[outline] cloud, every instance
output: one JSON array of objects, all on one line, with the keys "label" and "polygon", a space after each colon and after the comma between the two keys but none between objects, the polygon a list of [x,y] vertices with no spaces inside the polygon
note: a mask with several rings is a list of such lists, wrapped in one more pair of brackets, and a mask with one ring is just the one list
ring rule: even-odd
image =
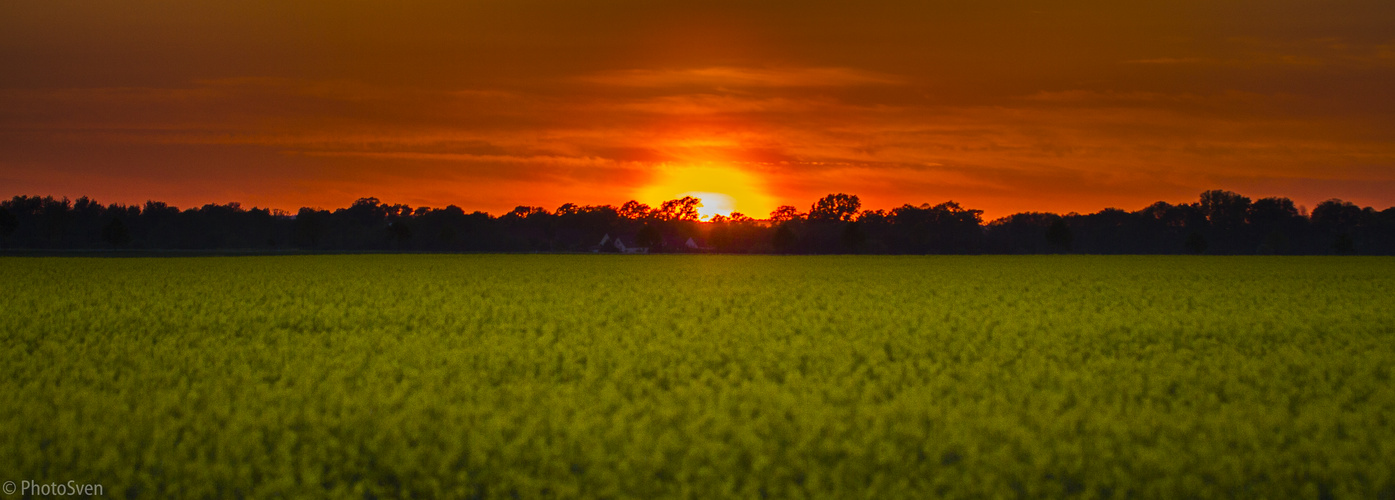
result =
[{"label": "cloud", "polygon": [[1395,41],[1364,42],[1335,37],[1307,38],[1287,38],[1238,36],[1227,38],[1212,50],[1216,54],[1209,57],[1162,57],[1125,60],[1124,64],[1145,65],[1204,65],[1247,68],[1270,66],[1317,70],[1336,67],[1363,69],[1388,68],[1395,66]]},{"label": "cloud", "polygon": [[435,153],[400,151],[285,151],[286,154],[320,157],[347,157],[386,160],[409,160],[472,163],[497,163],[543,165],[560,165],[589,167],[614,165],[616,161],[611,159],[594,157],[574,157],[543,155],[525,156],[468,154],[456,153]]},{"label": "cloud", "polygon": [[1123,61],[1128,64],[1148,64],[1165,65],[1188,64],[1196,64],[1200,63],[1211,62],[1211,60],[1205,58],[1191,57],[1160,57],[1158,58],[1142,59]]},{"label": "cloud", "polygon": [[[848,66],[783,66],[695,65],[690,67],[592,71],[583,67],[570,74],[523,77],[504,87],[496,80],[431,87],[412,82],[370,83],[341,78],[238,77],[196,80],[179,87],[118,87],[0,90],[0,145],[16,168],[56,170],[56,163],[106,165],[113,151],[135,151],[119,166],[170,193],[156,178],[192,165],[217,164],[221,172],[186,176],[189,186],[239,186],[239,192],[254,193],[258,184],[282,186],[283,203],[334,203],[297,197],[322,189],[336,196],[398,194],[402,200],[439,206],[450,202],[498,211],[519,203],[618,202],[664,164],[728,164],[760,173],[784,202],[797,203],[831,192],[857,192],[873,207],[954,199],[999,215],[1008,210],[1092,211],[1104,205],[1131,206],[1227,185],[1257,171],[1277,179],[1299,177],[1331,180],[1330,186],[1347,186],[1360,178],[1384,182],[1395,155],[1389,136],[1391,118],[1372,102],[1300,86],[1246,90],[1255,79],[1165,78],[1158,84],[1098,83],[1081,74],[1059,79],[1025,77],[1009,86],[956,99],[945,92],[978,83],[972,72],[913,77]],[[1112,72],[1227,76],[1282,55],[1327,54],[1323,60],[1390,60],[1390,46],[1329,41],[1294,44],[1232,43],[1213,57],[1111,58],[1102,61]],[[1266,63],[1260,70],[1271,76],[1295,71],[1318,83],[1334,79],[1320,67]],[[257,162],[255,180],[243,179],[229,158]],[[33,175],[15,181],[39,187]],[[89,155],[59,155],[65,149]]]},{"label": "cloud", "polygon": [[874,85],[897,85],[907,83],[903,77],[847,67],[796,67],[774,68],[730,67],[703,67],[678,69],[636,69],[595,73],[579,77],[578,81],[595,84],[624,87],[685,87],[740,88],[838,87]]}]

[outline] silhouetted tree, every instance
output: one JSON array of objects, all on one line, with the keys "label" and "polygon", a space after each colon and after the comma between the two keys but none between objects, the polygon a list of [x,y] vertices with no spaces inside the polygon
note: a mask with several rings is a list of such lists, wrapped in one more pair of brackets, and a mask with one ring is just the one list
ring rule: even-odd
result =
[{"label": "silhouetted tree", "polygon": [[784,205],[771,212],[769,219],[772,223],[777,224],[804,219],[805,215],[801,213],[793,206]]},{"label": "silhouetted tree", "polygon": [[792,223],[786,222],[778,226],[772,238],[772,245],[775,251],[779,253],[793,253],[797,242],[797,237],[792,227]]},{"label": "silhouetted tree", "polygon": [[389,223],[388,227],[388,231],[395,243],[400,250],[411,237],[412,233],[411,229],[405,220],[397,220]]},{"label": "silhouetted tree", "polygon": [[666,221],[697,221],[699,218],[698,208],[703,206],[699,199],[690,196],[686,196],[680,199],[664,201],[655,212],[657,217]]},{"label": "silhouetted tree", "polygon": [[72,204],[66,197],[60,200],[49,196],[43,198],[35,197],[24,199],[26,207],[18,212],[29,216],[33,221],[33,226],[37,231],[33,236],[34,246],[41,248],[62,248],[67,247],[69,223],[72,216]]},{"label": "silhouetted tree", "polygon": [[1320,227],[1341,232],[1348,231],[1361,222],[1363,212],[1361,208],[1349,202],[1338,199],[1331,199],[1321,203],[1313,209],[1311,219],[1314,224]]},{"label": "silhouetted tree", "polygon": [[1232,227],[1240,224],[1245,220],[1250,204],[1250,199],[1233,192],[1221,190],[1210,190],[1202,193],[1200,199],[1201,211],[1214,226],[1223,227]]},{"label": "silhouetted tree", "polygon": [[301,208],[296,216],[293,228],[293,243],[303,248],[319,248],[322,236],[325,230],[326,220],[331,214],[326,211],[319,211],[308,208]]},{"label": "silhouetted tree", "polygon": [[350,207],[344,210],[344,215],[354,222],[364,225],[375,225],[387,217],[386,208],[382,206],[380,200],[374,197],[367,198],[361,198],[352,203]]},{"label": "silhouetted tree", "polygon": [[448,226],[441,226],[437,233],[437,239],[442,248],[450,248],[451,246],[456,240],[458,236],[457,230],[454,227]]},{"label": "silhouetted tree", "polygon": [[1262,239],[1256,248],[1256,253],[1265,254],[1278,254],[1287,253],[1290,238],[1299,234],[1303,229],[1304,222],[1292,200],[1287,198],[1269,197],[1257,200],[1249,206],[1246,222],[1249,226],[1249,233],[1257,236],[1262,235]]},{"label": "silhouetted tree", "polygon": [[808,216],[809,220],[832,221],[852,221],[861,207],[861,203],[857,196],[839,193],[826,195],[812,205]]},{"label": "silhouetted tree", "polygon": [[708,235],[708,241],[709,245],[718,251],[723,252],[731,251],[732,243],[732,228],[724,216],[717,215],[713,217],[713,226]]},{"label": "silhouetted tree", "polygon": [[1355,243],[1351,235],[1347,233],[1340,233],[1334,238],[1333,248],[1336,253],[1342,255],[1348,255],[1356,253]]},{"label": "silhouetted tree", "polygon": [[10,235],[14,233],[18,226],[18,219],[11,213],[7,207],[0,207],[0,245],[8,246],[8,242]]},{"label": "silhouetted tree", "polygon": [[647,205],[634,200],[630,200],[622,205],[618,210],[618,214],[622,217],[635,220],[642,219],[650,216],[651,212],[651,207]]},{"label": "silhouetted tree", "polygon": [[714,216],[709,225],[710,229],[707,238],[707,243],[719,252],[740,253],[759,251],[768,252],[771,244],[770,239],[770,229],[763,226],[753,219],[740,213],[734,213],[729,217]]},{"label": "silhouetted tree", "polygon": [[65,237],[64,246],[83,248],[96,248],[101,246],[104,241],[101,237],[103,229],[109,222],[105,207],[91,198],[84,196],[77,199],[73,204],[71,213],[69,217],[71,225],[68,230],[70,234]]},{"label": "silhouetted tree", "polygon": [[1056,218],[1050,225],[1045,233],[1045,239],[1052,248],[1059,252],[1068,252],[1071,250],[1073,241],[1073,234],[1064,219]]},{"label": "silhouetted tree", "polygon": [[529,206],[517,206],[515,209],[501,217],[499,221],[503,226],[508,238],[507,246],[513,249],[531,251],[550,251],[555,250],[553,243],[554,216],[543,207]]},{"label": "silhouetted tree", "polygon": [[856,220],[860,225],[860,231],[866,236],[861,251],[865,253],[890,253],[896,251],[890,245],[890,235],[893,227],[887,210],[862,210],[857,216]]},{"label": "silhouetted tree", "polygon": [[512,217],[520,219],[539,218],[551,215],[545,208],[532,206],[517,206],[503,217]]},{"label": "silhouetted tree", "polygon": [[465,234],[469,229],[463,210],[453,204],[441,209],[428,209],[424,207],[416,211],[412,219],[412,229],[414,234],[424,236],[416,241],[413,246],[417,248],[439,250],[458,250],[463,249],[462,241]]},{"label": "silhouetted tree", "polygon": [[845,251],[852,253],[858,253],[862,252],[867,239],[866,233],[861,222],[849,222],[845,224],[841,237],[841,241]]},{"label": "silhouetted tree", "polygon": [[1056,251],[1047,241],[1046,234],[1052,223],[1063,218],[1053,213],[1025,212],[1010,215],[992,221],[985,226],[985,238],[987,239],[988,251],[996,253],[1044,253]]},{"label": "silhouetted tree", "polygon": [[[1355,235],[1359,233],[1367,214],[1359,207],[1350,202],[1337,199],[1331,199],[1321,203],[1313,209],[1311,219],[1312,223],[1322,236],[1331,242],[1329,249],[1340,254],[1351,254],[1357,252],[1358,247]],[[1374,210],[1370,215],[1374,216]]]},{"label": "silhouetted tree", "polygon": [[627,231],[622,222],[629,222],[620,216],[617,209],[611,205],[593,206],[578,206],[571,203],[559,208],[556,214],[557,236],[562,250],[580,251],[589,249],[599,241],[606,234],[619,234]]},{"label": "silhouetted tree", "polygon": [[925,204],[918,206],[904,205],[893,210],[890,215],[897,241],[897,251],[911,253],[975,253],[980,250],[983,237],[981,222],[981,210],[965,209],[953,200],[933,206]]},{"label": "silhouetted tree", "polygon": [[1370,240],[1372,247],[1368,252],[1377,254],[1388,255],[1395,255],[1395,207],[1390,207],[1380,212],[1376,215],[1372,224],[1371,230],[1374,234]]},{"label": "silhouetted tree", "polygon": [[1278,230],[1273,230],[1266,235],[1261,243],[1256,250],[1257,254],[1265,255],[1282,254],[1286,252],[1288,245],[1288,240],[1284,233]]},{"label": "silhouetted tree", "polygon": [[1093,214],[1068,216],[1066,221],[1072,233],[1072,248],[1086,253],[1107,254],[1131,253],[1136,251],[1135,241],[1137,237],[1134,232],[1138,225],[1139,216],[1116,208],[1107,208]]},{"label": "silhouetted tree", "polygon": [[1182,226],[1186,223],[1174,216],[1178,213],[1171,204],[1164,201],[1159,201],[1137,212],[1147,219],[1161,223],[1161,225],[1171,227],[1178,227]]},{"label": "silhouetted tree", "polygon": [[573,215],[579,212],[581,208],[580,206],[573,203],[565,203],[557,208],[554,212],[555,215],[559,216],[564,216]]},{"label": "silhouetted tree", "polygon": [[663,250],[663,237],[657,226],[653,224],[645,224],[636,235],[635,241],[637,246],[644,247],[648,247],[650,252],[659,252]]},{"label": "silhouetted tree", "polygon": [[1298,211],[1293,201],[1287,198],[1273,197],[1267,197],[1254,201],[1248,208],[1246,222],[1253,225],[1267,227],[1279,226],[1299,217]]},{"label": "silhouetted tree", "polygon": [[1185,244],[1187,250],[1194,254],[1200,254],[1206,251],[1208,247],[1208,244],[1204,236],[1200,232],[1194,231],[1187,237]]},{"label": "silhouetted tree", "polygon": [[1200,194],[1199,207],[1208,222],[1210,228],[1203,232],[1208,241],[1208,248],[1213,253],[1228,254],[1252,252],[1255,248],[1254,240],[1244,226],[1249,210],[1251,202],[1249,198],[1230,191],[1218,190],[1209,190]]},{"label": "silhouetted tree", "polygon": [[104,242],[114,247],[124,247],[130,242],[131,238],[128,230],[121,218],[112,218],[108,224],[101,230],[101,237]]},{"label": "silhouetted tree", "polygon": [[1287,198],[1250,199],[1228,191],[1214,190],[1203,193],[1197,202],[1173,205],[1162,201],[1133,212],[1110,208],[1091,214],[1020,213],[983,224],[979,212],[952,202],[863,211],[855,196],[839,193],[814,202],[808,216],[787,205],[772,212],[769,223],[742,215],[716,216],[706,223],[696,220],[697,198],[673,200],[657,211],[632,200],[621,207],[562,204],[554,213],[540,207],[521,206],[497,218],[482,212],[466,213],[455,205],[442,209],[383,203],[376,198],[361,198],[346,208],[330,211],[303,208],[295,215],[232,203],[181,210],[152,200],[142,206],[102,205],[85,196],[74,201],[50,197],[18,196],[0,202],[0,237],[7,248],[59,249],[112,247],[202,249],[271,248],[289,240],[299,248],[333,250],[380,249],[458,251],[592,251],[602,235],[639,235],[637,245],[647,244],[656,252],[690,237],[726,252],[839,253],[974,253],[978,252],[1029,253],[1070,251],[1089,253],[1340,253],[1395,254],[1395,207],[1381,211],[1334,199],[1318,205],[1310,215]]}]

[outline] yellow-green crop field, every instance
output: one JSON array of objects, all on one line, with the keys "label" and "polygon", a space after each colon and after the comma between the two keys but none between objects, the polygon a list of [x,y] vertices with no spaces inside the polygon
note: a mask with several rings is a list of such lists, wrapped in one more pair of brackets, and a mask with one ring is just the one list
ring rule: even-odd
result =
[{"label": "yellow-green crop field", "polygon": [[1127,257],[1073,256],[855,257],[536,255],[355,255],[167,258],[0,258],[0,480],[103,485],[105,497],[172,498],[765,498],[1090,497],[1391,498],[1395,487],[1395,259],[1350,257]]}]

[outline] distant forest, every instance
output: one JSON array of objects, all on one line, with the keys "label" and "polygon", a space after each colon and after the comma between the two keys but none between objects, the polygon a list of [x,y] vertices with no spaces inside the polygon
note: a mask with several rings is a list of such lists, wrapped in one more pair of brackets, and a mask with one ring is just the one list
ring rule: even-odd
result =
[{"label": "distant forest", "polygon": [[1395,255],[1395,207],[1380,211],[1335,199],[1323,202],[1306,214],[1287,198],[1252,199],[1230,191],[1213,190],[1202,193],[1198,202],[1181,204],[1158,202],[1133,212],[1112,208],[1091,214],[1020,213],[984,223],[980,211],[953,203],[906,205],[889,210],[862,210],[858,196],[831,193],[804,210],[784,205],[762,220],[739,214],[699,221],[700,200],[688,198],[667,201],[655,208],[632,200],[620,206],[581,206],[569,203],[552,210],[524,205],[498,217],[482,212],[467,213],[458,207],[433,208],[381,203],[377,198],[361,198],[349,207],[331,211],[303,208],[294,214],[231,204],[180,209],[152,200],[142,206],[102,205],[86,197],[75,200],[22,196],[0,202],[0,247],[9,250],[222,250],[279,251],[586,252],[664,253],[695,252],[812,254],[1033,254],[1056,253],[1115,254],[1358,254]]}]

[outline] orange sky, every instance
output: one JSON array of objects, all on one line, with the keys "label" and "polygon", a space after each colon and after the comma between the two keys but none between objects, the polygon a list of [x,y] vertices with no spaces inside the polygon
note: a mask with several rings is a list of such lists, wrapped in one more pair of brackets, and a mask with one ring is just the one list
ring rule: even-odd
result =
[{"label": "orange sky", "polygon": [[410,6],[360,2],[99,2],[59,1],[0,3],[0,195],[91,196],[102,202],[138,203],[151,198],[183,207],[234,201],[270,208],[342,207],[365,195],[396,203],[504,212],[516,205],[618,204],[634,197],[652,204],[688,193],[726,193],[724,205],[761,218],[778,203],[806,207],[828,192],[858,194],[868,209],[953,200],[996,217],[1020,211],[1093,212],[1109,206],[1135,210],[1158,200],[1189,203],[1204,189],[1225,188],[1254,197],[1284,195],[1309,206],[1332,196],[1383,209],[1395,203],[1395,8],[1388,2],[1217,2],[1186,0],[1145,7],[1128,2],[803,2],[417,2]]}]

